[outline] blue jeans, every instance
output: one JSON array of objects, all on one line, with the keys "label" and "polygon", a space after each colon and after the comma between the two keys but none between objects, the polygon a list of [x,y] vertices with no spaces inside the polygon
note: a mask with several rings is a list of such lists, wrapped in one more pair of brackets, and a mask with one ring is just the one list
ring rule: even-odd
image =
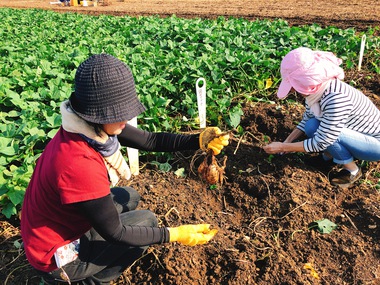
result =
[{"label": "blue jeans", "polygon": [[[344,128],[336,141],[331,145],[327,147],[325,151],[333,157],[333,161],[338,164],[346,164],[356,159],[368,161],[380,161],[380,141],[373,137],[345,128]],[[314,136],[314,134],[319,127],[320,121],[314,118],[312,118],[306,122],[305,127],[305,133],[309,138]]]},{"label": "blue jeans", "polygon": [[[136,260],[141,257],[148,246],[140,247],[135,247],[111,244],[106,242],[93,228],[80,238],[80,244],[79,257],[74,261],[63,266],[64,272],[60,268],[48,273],[40,272],[44,278],[44,280],[50,284],[63,284],[60,282],[65,282],[61,275],[65,273],[71,277],[71,282],[79,282],[74,284],[102,285],[109,284],[111,281],[119,277],[127,267],[131,265]],[[127,187],[114,187],[111,191],[115,205],[119,213],[122,224],[127,225],[135,225],[153,227],[157,227],[158,223],[156,217],[151,211],[145,210],[135,210],[140,199],[139,193],[134,189]]]}]

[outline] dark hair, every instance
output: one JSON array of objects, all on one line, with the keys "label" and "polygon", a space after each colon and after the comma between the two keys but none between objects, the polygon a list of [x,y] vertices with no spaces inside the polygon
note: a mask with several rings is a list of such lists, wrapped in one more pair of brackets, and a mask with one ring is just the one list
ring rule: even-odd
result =
[{"label": "dark hair", "polygon": [[103,125],[101,124],[94,123],[86,121],[88,125],[89,125],[94,128],[94,130],[96,134],[96,135],[101,136],[101,132],[103,131]]}]

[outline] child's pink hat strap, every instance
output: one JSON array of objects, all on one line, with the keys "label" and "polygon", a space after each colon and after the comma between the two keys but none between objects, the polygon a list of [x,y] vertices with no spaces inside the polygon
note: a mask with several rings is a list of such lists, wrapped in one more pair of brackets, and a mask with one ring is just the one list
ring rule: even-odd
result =
[{"label": "child's pink hat strap", "polygon": [[293,87],[298,92],[304,94],[312,94],[316,93],[322,83],[337,78],[341,80],[344,78],[344,70],[338,65],[341,65],[342,61],[341,59],[336,57],[333,53],[322,51],[314,51],[305,47],[300,47],[289,52],[283,59],[281,63],[281,75],[282,79],[277,94],[278,98],[285,98]]}]

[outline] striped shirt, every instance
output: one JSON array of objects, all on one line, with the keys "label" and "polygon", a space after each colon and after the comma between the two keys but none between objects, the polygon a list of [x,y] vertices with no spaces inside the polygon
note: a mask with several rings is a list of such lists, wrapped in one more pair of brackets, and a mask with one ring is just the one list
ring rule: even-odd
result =
[{"label": "striped shirt", "polygon": [[[320,120],[320,125],[313,137],[305,140],[303,145],[306,152],[319,152],[324,150],[335,142],[339,136],[343,128],[347,128],[376,138],[380,141],[380,111],[372,101],[361,92],[348,84],[336,79],[330,85],[325,91],[319,103],[322,112],[322,116],[316,119]],[[316,116],[310,110],[310,106],[306,105],[306,109],[303,115],[302,121],[298,124],[297,128],[304,132],[306,121]]]}]

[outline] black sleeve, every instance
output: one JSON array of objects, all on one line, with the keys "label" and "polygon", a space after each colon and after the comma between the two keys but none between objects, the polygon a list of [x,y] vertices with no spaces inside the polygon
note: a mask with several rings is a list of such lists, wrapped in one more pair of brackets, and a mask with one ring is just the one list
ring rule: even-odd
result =
[{"label": "black sleeve", "polygon": [[135,148],[141,150],[148,151],[165,152],[169,152],[185,150],[195,150],[199,149],[199,134],[191,135],[187,135],[167,133],[164,132],[156,133],[144,131],[127,124],[120,135],[118,135],[119,142],[123,146]]},{"label": "black sleeve", "polygon": [[120,220],[119,215],[110,195],[97,199],[76,203],[90,221],[94,229],[106,240],[111,243],[124,244],[132,246],[142,246],[169,242],[169,232],[167,228],[136,226],[123,225]]}]

